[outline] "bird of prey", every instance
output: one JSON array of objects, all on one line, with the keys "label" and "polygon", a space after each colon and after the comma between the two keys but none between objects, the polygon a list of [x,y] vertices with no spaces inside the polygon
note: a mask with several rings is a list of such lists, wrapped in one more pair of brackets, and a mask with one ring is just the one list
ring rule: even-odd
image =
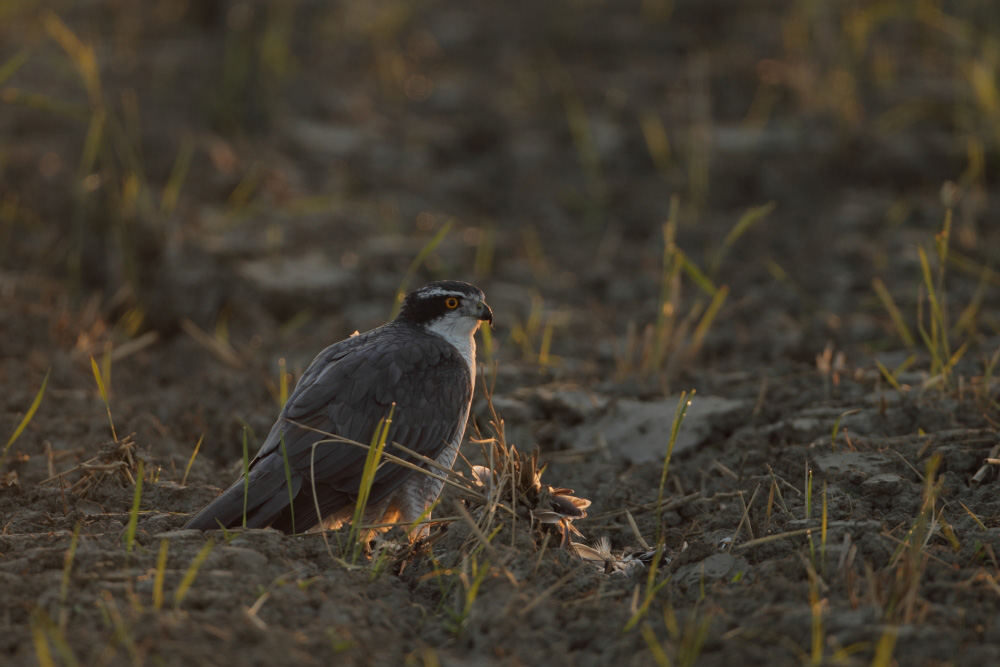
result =
[{"label": "bird of prey", "polygon": [[[249,468],[247,481],[242,477],[184,526],[202,530],[243,526],[258,528],[270,526],[288,533],[303,532],[319,525],[336,526],[352,517],[368,450],[338,439],[368,444],[382,420],[392,415],[386,443],[395,443],[450,468],[454,462],[466,427],[475,380],[475,334],[483,320],[492,325],[493,314],[481,289],[464,282],[439,280],[406,295],[398,316],[387,324],[329,346],[318,355],[303,374]],[[413,523],[433,504],[442,489],[443,481],[384,459],[374,476],[363,519],[366,524]],[[426,468],[427,464],[389,444],[384,451]]]}]

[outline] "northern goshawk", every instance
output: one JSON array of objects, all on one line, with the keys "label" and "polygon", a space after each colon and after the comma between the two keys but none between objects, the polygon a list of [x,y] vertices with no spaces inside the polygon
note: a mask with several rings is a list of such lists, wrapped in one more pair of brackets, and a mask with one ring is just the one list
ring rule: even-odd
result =
[{"label": "northern goshawk", "polygon": [[[438,281],[407,294],[397,318],[382,326],[334,344],[322,351],[304,372],[255,458],[249,464],[248,485],[242,477],[186,524],[186,528],[206,529],[242,526],[245,513],[246,527],[273,527],[288,533],[306,531],[320,524],[337,526],[353,515],[367,452],[364,447],[331,440],[327,434],[368,445],[381,421],[393,414],[386,442],[400,445],[450,468],[454,463],[468,419],[475,378],[475,334],[483,320],[492,324],[493,314],[480,288],[459,281]],[[365,524],[413,523],[431,506],[441,492],[443,481],[384,460],[374,476],[364,518]],[[428,467],[390,444],[385,452]]]}]

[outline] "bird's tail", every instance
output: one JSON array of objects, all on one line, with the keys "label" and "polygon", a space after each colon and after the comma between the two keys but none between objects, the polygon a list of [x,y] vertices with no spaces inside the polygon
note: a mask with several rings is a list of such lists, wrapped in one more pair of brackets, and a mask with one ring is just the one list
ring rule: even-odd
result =
[{"label": "bird's tail", "polygon": [[185,528],[204,530],[241,527],[254,528],[262,528],[270,526],[289,506],[291,497],[298,496],[302,482],[300,475],[292,475],[292,488],[290,493],[283,471],[273,471],[258,469],[250,472],[248,484],[242,476],[217,498],[187,522]]}]

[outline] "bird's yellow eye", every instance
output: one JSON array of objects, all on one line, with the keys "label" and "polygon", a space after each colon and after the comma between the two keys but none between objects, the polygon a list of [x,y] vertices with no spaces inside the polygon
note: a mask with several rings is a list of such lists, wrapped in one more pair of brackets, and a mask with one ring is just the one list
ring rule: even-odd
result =
[{"label": "bird's yellow eye", "polygon": [[458,299],[454,297],[448,297],[445,301],[446,307],[450,309],[454,309],[458,307],[459,303]]}]

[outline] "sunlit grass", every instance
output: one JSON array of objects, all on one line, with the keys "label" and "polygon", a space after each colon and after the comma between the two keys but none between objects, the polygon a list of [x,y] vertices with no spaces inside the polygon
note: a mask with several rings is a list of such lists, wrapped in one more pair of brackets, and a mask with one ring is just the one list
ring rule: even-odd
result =
[{"label": "sunlit grass", "polygon": [[0,472],[1,474],[9,451],[12,446],[17,440],[31,421],[38,409],[43,398],[50,374],[48,370],[36,395],[31,405],[6,443],[3,450],[0,454]]},{"label": "sunlit grass", "polygon": [[201,434],[186,465],[184,473],[181,482],[181,486],[185,486],[188,475],[198,454],[204,438],[204,434]]},{"label": "sunlit grass", "polygon": [[[697,357],[730,294],[729,286],[716,283],[726,257],[739,240],[756,224],[765,219],[775,208],[774,202],[748,209],[731,229],[713,254],[707,272],[698,266],[680,247],[677,240],[679,226],[680,200],[676,195],[671,198],[669,217],[662,227],[663,247],[661,259],[656,320],[640,334],[634,322],[630,322],[623,345],[617,355],[617,377],[621,379],[634,373],[644,377],[659,375],[665,384],[682,364]],[[685,279],[698,289],[693,297],[684,294]]]},{"label": "sunlit grass", "polygon": [[179,609],[183,601],[189,592],[196,578],[201,567],[211,552],[215,545],[214,541],[208,540],[197,553],[186,570],[173,596],[173,605],[175,610]]},{"label": "sunlit grass", "polygon": [[154,611],[158,611],[162,608],[164,596],[164,586],[166,567],[169,548],[169,539],[161,539],[157,560],[154,581],[152,603]]},{"label": "sunlit grass", "polygon": [[697,602],[693,607],[682,628],[673,605],[667,603],[664,608],[664,624],[669,642],[661,643],[650,625],[645,623],[640,627],[643,638],[655,663],[660,667],[671,667],[675,664],[679,667],[692,667],[698,663],[701,652],[710,632],[713,617],[713,613],[706,613],[701,610],[701,602]]},{"label": "sunlit grass", "polygon": [[144,475],[144,461],[140,459],[138,465],[135,481],[134,496],[125,535],[122,537],[125,543],[127,555],[131,555],[134,546],[141,498]]},{"label": "sunlit grass", "polygon": [[924,482],[920,510],[910,530],[893,554],[885,574],[890,579],[885,601],[884,616],[887,621],[912,622],[920,605],[919,591],[929,558],[925,548],[939,523],[935,506],[944,481],[936,476],[942,460],[940,453],[935,453],[927,462],[924,474]]},{"label": "sunlit grass", "polygon": [[395,409],[394,403],[387,416],[379,421],[372,438],[365,460],[355,504],[354,514],[349,536],[349,543],[352,549],[351,563],[356,563],[362,552],[366,550],[366,545],[362,542],[368,538],[363,528],[364,518],[374,480],[382,461],[382,455],[386,445]]},{"label": "sunlit grass", "polygon": [[93,375],[103,402],[105,406],[114,442],[118,442],[118,438],[116,432],[111,412],[107,389],[101,372],[95,359],[92,355],[90,358]]},{"label": "sunlit grass", "polygon": [[291,468],[288,457],[284,430],[282,430],[280,436],[280,445],[283,462],[283,466],[285,474],[286,486],[288,491],[289,501],[289,508],[291,523],[291,529],[294,535],[296,531],[295,526],[295,515],[294,494],[291,473]]},{"label": "sunlit grass", "polygon": [[460,585],[456,590],[457,604],[453,607],[445,609],[450,618],[449,629],[453,634],[459,635],[466,625],[471,614],[483,583],[492,570],[488,560],[480,561],[477,555],[473,554],[463,560],[457,579]]}]

